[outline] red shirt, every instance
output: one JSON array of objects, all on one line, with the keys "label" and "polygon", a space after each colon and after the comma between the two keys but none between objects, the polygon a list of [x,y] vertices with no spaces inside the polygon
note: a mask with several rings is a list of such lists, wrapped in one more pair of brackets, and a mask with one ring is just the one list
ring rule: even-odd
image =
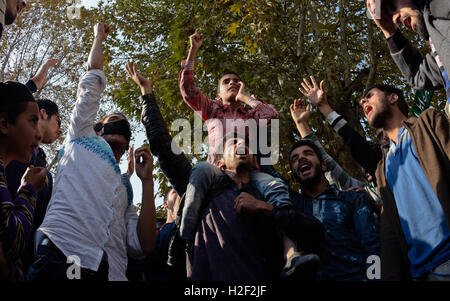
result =
[{"label": "red shirt", "polygon": [[[213,163],[214,159],[215,151],[222,141],[222,137],[232,132],[243,131],[248,135],[248,129],[246,129],[244,124],[236,123],[235,127],[231,122],[240,119],[245,122],[250,123],[249,119],[254,119],[257,126],[263,126],[262,120],[266,120],[269,126],[270,120],[278,117],[278,113],[273,105],[268,104],[260,100],[252,99],[252,105],[241,106],[233,112],[231,107],[222,103],[221,99],[210,99],[206,96],[195,86],[194,77],[194,70],[184,70],[185,62],[181,63],[183,68],[179,76],[179,86],[184,102],[195,111],[200,113],[203,120],[205,120],[208,128],[209,150],[209,162]],[[253,136],[250,132],[250,137],[256,137],[256,132]]]}]

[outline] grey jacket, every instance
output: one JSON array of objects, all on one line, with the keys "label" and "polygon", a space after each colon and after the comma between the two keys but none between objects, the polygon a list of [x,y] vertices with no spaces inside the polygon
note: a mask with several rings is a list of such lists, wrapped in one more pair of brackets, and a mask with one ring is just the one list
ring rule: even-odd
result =
[{"label": "grey jacket", "polygon": [[[387,39],[391,54],[395,62],[407,80],[414,88],[432,90],[444,87],[445,83],[439,68],[435,60],[431,54],[431,52],[423,57],[416,48],[402,34],[399,29],[393,36]],[[431,0],[424,6],[423,11],[426,27],[447,72],[450,73],[450,0]]]}]

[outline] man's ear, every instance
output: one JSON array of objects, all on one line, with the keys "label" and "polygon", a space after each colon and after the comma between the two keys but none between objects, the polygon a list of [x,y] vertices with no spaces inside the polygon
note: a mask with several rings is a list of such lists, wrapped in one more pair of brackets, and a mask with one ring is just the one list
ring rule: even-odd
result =
[{"label": "man's ear", "polygon": [[395,93],[391,93],[389,96],[389,103],[392,105],[397,103],[398,102],[398,98],[399,98],[397,94]]},{"label": "man's ear", "polygon": [[326,172],[327,168],[325,163],[323,162],[321,163],[322,171],[325,172]]},{"label": "man's ear", "polygon": [[219,160],[216,165],[223,171],[227,170],[226,169],[226,166],[224,161],[223,158]]},{"label": "man's ear", "polygon": [[48,115],[45,109],[40,109],[39,114],[40,119],[42,120],[46,120],[48,117]]},{"label": "man's ear", "polygon": [[167,201],[163,201],[163,205],[166,210],[168,208]]},{"label": "man's ear", "polygon": [[4,114],[0,114],[0,133],[4,134],[4,135],[8,134],[8,122],[6,116]]}]

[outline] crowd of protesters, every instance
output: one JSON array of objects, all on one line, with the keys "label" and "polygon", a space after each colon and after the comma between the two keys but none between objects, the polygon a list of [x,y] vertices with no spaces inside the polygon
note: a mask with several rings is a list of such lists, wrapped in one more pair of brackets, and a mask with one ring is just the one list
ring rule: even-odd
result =
[{"label": "crowd of protesters", "polygon": [[[382,83],[369,86],[360,96],[360,104],[369,125],[377,131],[377,142],[369,141],[354,129],[328,104],[325,81],[317,82],[313,75],[299,83],[299,91],[309,100],[298,98],[289,102],[291,116],[301,139],[293,141],[287,156],[292,177],[291,183],[263,158],[268,157],[259,147],[260,132],[280,116],[273,105],[249,93],[242,78],[234,72],[227,72],[219,80],[216,98],[210,98],[197,88],[194,77],[195,59],[205,37],[198,32],[190,36],[190,50],[179,74],[179,89],[184,102],[206,122],[208,129],[208,160],[193,165],[173,141],[158,104],[152,81],[140,74],[135,63],[125,64],[126,73],[141,91],[142,122],[145,128],[149,145],[133,149],[130,145],[132,131],[127,117],[118,111],[96,120],[102,94],[107,84],[104,68],[103,44],[112,30],[107,23],[95,24],[92,47],[87,59],[87,71],[80,81],[68,129],[61,129],[61,118],[57,104],[50,99],[37,99],[32,95],[46,84],[48,70],[59,62],[55,59],[48,60],[26,84],[10,81],[0,83],[0,280],[168,281],[173,280],[209,281],[297,281],[302,280],[335,281],[398,280],[450,281],[450,127],[449,123],[450,79],[450,2],[446,0],[367,0],[367,9],[386,39],[393,59],[409,84],[416,89],[445,89],[447,97],[444,113],[429,107],[417,117],[410,117],[410,110],[402,90]],[[313,105],[349,147],[351,155],[368,176],[366,181],[355,179],[330,156],[308,124]],[[167,217],[163,226],[158,226],[154,200],[153,155],[171,186],[164,199]],[[24,0],[0,0],[0,35],[27,6]],[[65,141],[58,155],[55,177],[49,172],[46,155],[40,144],[52,144],[64,133]],[[423,56],[402,33],[398,22],[413,30],[430,46],[431,52]],[[133,188],[129,179],[135,171],[142,183],[141,206],[139,212],[133,203]],[[128,171],[122,174],[118,164],[128,149],[130,154]],[[230,123],[238,120],[255,122],[257,132],[253,132],[246,122]],[[297,182],[301,188],[298,192],[291,187]]]}]

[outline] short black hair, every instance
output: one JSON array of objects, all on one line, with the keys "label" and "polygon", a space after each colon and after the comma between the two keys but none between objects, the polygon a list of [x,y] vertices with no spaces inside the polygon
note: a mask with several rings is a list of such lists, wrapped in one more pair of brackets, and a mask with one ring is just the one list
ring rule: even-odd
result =
[{"label": "short black hair", "polygon": [[394,86],[381,84],[375,84],[370,86],[364,91],[363,98],[367,97],[367,96],[371,90],[375,88],[384,92],[386,96],[388,96],[394,93],[398,96],[398,100],[397,104],[401,112],[407,117],[408,117],[409,112],[409,108],[402,91]]},{"label": "short black hair", "polygon": [[241,79],[239,75],[236,72],[232,71],[225,71],[220,77],[218,83],[217,90],[217,94],[219,94],[220,93],[221,79],[226,75],[232,74],[235,75]]},{"label": "short black hair", "polygon": [[109,117],[113,115],[118,115],[122,117],[129,123],[128,119],[122,112],[116,111],[115,112],[102,116],[98,122],[100,123],[104,123],[105,120]]},{"label": "short black hair", "polygon": [[171,191],[175,191],[176,192],[174,188],[169,188],[167,192],[165,194],[164,199],[164,203],[165,201],[167,205],[167,209],[170,209],[168,210],[173,211],[175,203],[176,202],[169,202],[169,195],[173,192]]},{"label": "short black hair", "polygon": [[5,82],[0,82],[0,114],[4,115],[9,123],[14,124],[17,120],[18,116],[25,111],[29,102],[35,102],[34,97],[28,88],[28,87],[20,83],[12,81]]},{"label": "short black hair", "polygon": [[320,153],[318,146],[311,140],[307,139],[301,139],[301,140],[293,144],[290,149],[289,154],[289,164],[292,171],[291,159],[291,155],[294,150],[301,146],[305,146],[304,145],[311,147],[316,154],[320,162],[320,163],[324,163],[323,158]]},{"label": "short black hair", "polygon": [[46,112],[49,118],[53,115],[58,114],[59,114],[59,110],[58,107],[55,102],[52,101],[48,99],[37,99],[36,101],[38,105],[39,109],[39,110],[44,109]]}]

